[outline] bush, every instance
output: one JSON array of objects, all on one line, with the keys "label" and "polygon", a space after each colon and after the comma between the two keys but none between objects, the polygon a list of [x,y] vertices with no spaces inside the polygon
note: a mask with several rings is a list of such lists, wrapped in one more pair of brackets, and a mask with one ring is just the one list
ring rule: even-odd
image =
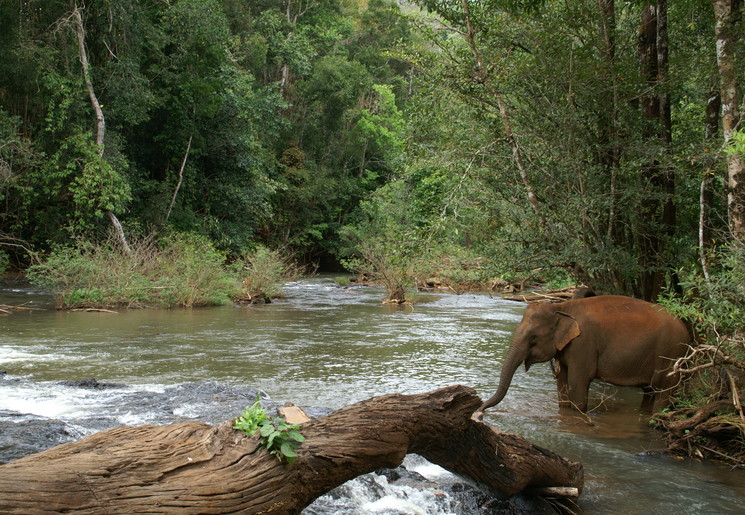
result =
[{"label": "bush", "polygon": [[189,307],[226,304],[237,293],[238,285],[235,279],[224,266],[225,256],[216,250],[206,237],[193,234],[178,234],[163,243],[156,260],[157,276],[152,277],[155,289],[160,299],[160,304],[167,306],[180,306]]},{"label": "bush", "polygon": [[406,192],[402,189],[403,183],[399,182],[382,187],[368,200],[361,202],[358,222],[341,227],[339,234],[346,247],[346,258],[341,260],[344,267],[355,273],[368,276],[371,280],[384,286],[387,294],[386,302],[403,303],[407,301],[406,293],[408,289],[416,284],[423,263],[428,261],[428,243],[413,225],[407,209]]},{"label": "bush", "polygon": [[295,280],[303,274],[304,268],[293,263],[289,257],[283,255],[280,251],[268,249],[260,245],[254,252],[245,255],[233,265],[241,278],[241,295],[238,300],[253,302],[268,302],[273,298],[282,297],[284,284],[289,281]]},{"label": "bush", "polygon": [[226,304],[237,290],[237,283],[223,266],[224,257],[203,237],[189,234],[177,234],[159,241],[149,238],[130,241],[131,252],[125,252],[117,242],[112,240],[101,243],[79,240],[75,246],[57,246],[44,262],[29,268],[28,277],[31,282],[52,292],[59,308],[124,306],[131,307],[185,307]]},{"label": "bush", "polygon": [[716,270],[712,270],[711,278],[707,281],[704,277],[696,273],[680,273],[681,283],[684,293],[680,295],[671,292],[663,301],[667,308],[677,316],[693,323],[699,337],[714,342],[734,339],[745,332],[745,247],[743,243],[734,242],[719,249],[718,266]]},{"label": "bush", "polygon": [[709,280],[695,273],[690,273],[680,281],[685,293],[681,295],[669,294],[664,303],[672,313],[692,323],[698,341],[685,361],[688,368],[684,372],[688,378],[684,387],[676,392],[673,411],[655,415],[655,423],[667,431],[665,439],[670,449],[683,455],[721,459],[739,466],[745,465],[745,427],[742,416],[743,411],[741,399],[745,398],[745,393],[741,380],[745,371],[745,244],[734,242],[719,249],[717,271],[713,270]]}]

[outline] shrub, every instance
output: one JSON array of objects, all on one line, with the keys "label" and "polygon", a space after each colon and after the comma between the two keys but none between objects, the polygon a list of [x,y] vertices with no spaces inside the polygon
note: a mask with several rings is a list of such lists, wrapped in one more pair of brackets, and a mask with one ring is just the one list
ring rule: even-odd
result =
[{"label": "shrub", "polygon": [[401,208],[401,200],[395,196],[400,192],[388,188],[370,199],[361,203],[360,219],[354,224],[346,225],[340,229],[340,236],[345,244],[347,257],[341,261],[345,268],[355,273],[368,276],[371,280],[384,286],[387,294],[386,302],[403,303],[407,301],[406,292],[416,284],[418,271],[422,263],[427,261],[427,243],[408,222],[405,212]]},{"label": "shrub", "polygon": [[180,306],[189,307],[226,304],[236,292],[238,287],[237,282],[224,266],[225,257],[213,247],[207,238],[196,234],[176,234],[163,242],[156,259],[156,276],[152,276],[153,283],[161,304],[167,306]]},{"label": "shrub", "polygon": [[745,331],[745,247],[743,243],[734,242],[719,249],[718,269],[712,273],[709,281],[699,274],[680,272],[681,283],[684,293],[680,295],[671,293],[662,301],[668,309],[681,318],[692,321],[699,336],[711,341],[726,341],[742,336]]},{"label": "shrub", "polygon": [[280,297],[283,293],[283,288],[286,282],[295,280],[303,274],[304,268],[292,262],[290,258],[283,255],[280,251],[267,249],[266,247],[260,246],[251,253],[245,255],[233,265],[241,278],[241,295],[238,300],[269,302],[273,298]]},{"label": "shrub", "polygon": [[131,252],[124,251],[116,241],[111,240],[101,243],[79,240],[75,246],[57,246],[45,261],[28,269],[28,277],[31,282],[52,292],[59,308],[124,306],[131,307],[157,306],[161,307],[218,305],[226,303],[237,290],[237,283],[223,265],[224,257],[215,250],[206,238],[189,234],[176,234],[159,241],[149,238],[130,241]]},{"label": "shrub", "polygon": [[29,267],[28,277],[31,282],[52,292],[58,307],[86,307],[123,305],[138,305],[146,299],[147,279],[137,272],[135,257],[119,251],[112,242],[97,244],[81,240],[74,246],[57,246],[43,263]]}]

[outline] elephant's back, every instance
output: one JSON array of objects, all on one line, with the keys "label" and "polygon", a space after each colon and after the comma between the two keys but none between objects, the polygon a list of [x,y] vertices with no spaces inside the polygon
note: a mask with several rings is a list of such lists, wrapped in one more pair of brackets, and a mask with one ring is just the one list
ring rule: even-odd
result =
[{"label": "elephant's back", "polygon": [[584,311],[603,325],[617,325],[626,329],[655,334],[664,334],[686,343],[691,341],[690,332],[684,322],[671,314],[662,306],[631,297],[616,295],[609,295],[584,298],[568,301],[576,304],[573,309]]},{"label": "elephant's back", "polygon": [[665,310],[662,306],[639,299],[631,297],[619,295],[603,295],[578,299],[572,299],[564,302],[567,306],[572,305],[573,308],[589,310],[598,314],[604,313],[608,315],[614,315],[618,316],[642,314],[649,317],[671,318],[675,318]]}]

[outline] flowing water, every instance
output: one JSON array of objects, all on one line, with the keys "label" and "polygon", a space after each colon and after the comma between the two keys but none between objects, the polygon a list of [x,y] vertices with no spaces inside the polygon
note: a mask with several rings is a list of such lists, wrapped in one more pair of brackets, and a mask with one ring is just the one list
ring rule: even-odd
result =
[{"label": "flowing water", "polygon": [[[0,317],[0,394],[0,459],[8,460],[109,427],[197,419],[215,423],[232,418],[260,392],[265,398],[310,407],[335,409],[372,396],[393,393],[419,393],[454,384],[473,385],[484,398],[494,392],[503,354],[525,305],[483,295],[419,294],[413,308],[382,305],[383,290],[364,287],[341,288],[330,277],[318,277],[286,285],[286,298],[267,305],[179,310],[132,310],[115,313],[55,311],[47,294],[16,282],[0,284],[0,303],[30,307]],[[593,384],[590,404],[601,404],[589,417],[559,416],[553,379],[547,365],[535,365],[529,373],[518,371],[506,399],[486,419],[505,431],[514,432],[585,465],[586,486],[578,506],[584,513],[741,513],[745,502],[745,473],[716,464],[677,460],[656,452],[664,447],[639,413],[640,391]],[[465,500],[453,493],[459,480],[447,472],[412,455],[404,463],[419,481],[401,481],[384,474],[371,474],[347,484],[308,507],[307,514],[346,513],[483,513],[476,493]]]}]

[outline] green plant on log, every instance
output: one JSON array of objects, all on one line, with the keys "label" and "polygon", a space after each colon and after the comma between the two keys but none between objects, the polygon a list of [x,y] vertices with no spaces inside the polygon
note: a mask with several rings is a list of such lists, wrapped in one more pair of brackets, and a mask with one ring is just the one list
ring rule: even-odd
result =
[{"label": "green plant on log", "polygon": [[272,454],[276,455],[280,461],[285,460],[291,465],[295,462],[297,455],[296,451],[299,445],[305,439],[299,431],[299,425],[288,424],[283,417],[271,418],[261,406],[258,394],[257,401],[251,406],[246,407],[241,415],[234,420],[233,428],[240,430],[249,436],[253,436],[258,429],[261,436],[261,444]]}]

